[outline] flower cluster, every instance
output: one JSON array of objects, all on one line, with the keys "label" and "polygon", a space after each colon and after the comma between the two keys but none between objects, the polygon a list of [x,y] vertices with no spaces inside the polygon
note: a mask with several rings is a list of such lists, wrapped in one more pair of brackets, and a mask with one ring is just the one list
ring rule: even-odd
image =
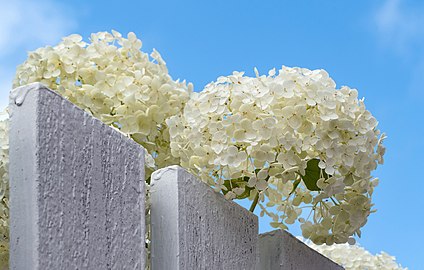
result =
[{"label": "flower cluster", "polygon": [[332,246],[324,245],[316,245],[312,243],[308,242],[307,243],[309,246],[335,262],[343,266],[347,270],[360,270],[364,269],[371,270],[407,270],[407,268],[403,268],[400,264],[396,263],[396,258],[384,252],[382,252],[379,254],[373,255],[362,247],[358,245],[340,244],[330,245]]},{"label": "flower cluster", "polygon": [[[359,236],[372,210],[371,195],[378,182],[371,174],[383,160],[385,148],[381,145],[385,137],[377,128],[377,121],[365,107],[356,90],[345,87],[337,89],[334,82],[325,71],[283,67],[278,72],[271,70],[267,76],[257,74],[253,79],[237,71],[210,84],[200,93],[192,93],[192,85],[172,80],[161,56],[156,50],[149,56],[141,51],[142,43],[132,32],[125,39],[118,32],[92,34],[88,44],[78,35],[67,36],[57,46],[41,48],[29,54],[28,59],[18,68],[14,82],[14,87],[34,82],[41,82],[102,121],[130,137],[147,149],[147,179],[154,168],[180,164],[225,195],[229,199],[248,198],[253,201],[251,211],[258,203],[261,208],[261,215],[267,214],[273,219],[272,226],[286,229],[288,224],[299,222],[304,236],[317,244],[354,243],[354,235]],[[2,196],[0,214],[0,232],[7,241],[8,229],[8,199],[7,150],[7,122],[0,122],[0,190]]]},{"label": "flower cluster", "polygon": [[57,46],[40,48],[33,52],[29,53],[28,59],[18,67],[13,87],[35,82],[41,82],[51,89],[56,90],[63,96],[105,123],[115,127],[145,147],[155,159],[156,166],[161,167],[171,164],[178,164],[178,160],[173,159],[169,149],[169,133],[165,121],[169,117],[180,112],[188,99],[192,85],[184,82],[173,81],[169,74],[165,63],[158,52],[154,50],[150,59],[148,54],[141,51],[142,43],[133,33],[129,33],[127,38],[122,37],[118,32],[112,30],[112,34],[105,32],[101,32],[91,35],[90,43],[84,42],[81,36],[75,34],[64,38]]},{"label": "flower cluster", "polygon": [[[8,151],[9,147],[8,126],[8,120],[0,120],[0,262],[0,266],[8,265],[8,261],[9,233],[9,183],[8,170],[9,158]],[[2,118],[2,113],[0,113],[0,119]]]},{"label": "flower cluster", "polygon": [[218,78],[217,82],[209,83],[201,93],[195,94],[186,104],[183,114],[174,116],[167,120],[170,133],[172,154],[181,160],[181,165],[224,194],[229,199],[239,199],[248,198],[253,200],[252,211],[258,201],[262,210],[261,215],[267,214],[273,219],[272,226],[286,229],[288,224],[300,222],[303,236],[317,244],[354,242],[353,234],[360,236],[360,229],[366,222],[372,208],[371,197],[378,180],[372,178],[371,173],[383,160],[384,148],[381,143],[385,137],[377,128],[377,121],[365,107],[363,100],[358,100],[358,91],[344,86],[337,90],[335,83],[324,70],[311,70],[299,68],[282,67],[278,72],[271,70],[267,76],[256,73],[256,77],[248,77],[238,71],[229,76]]},{"label": "flower cluster", "polygon": [[[169,132],[165,120],[171,116],[180,113],[188,100],[193,87],[191,83],[175,81],[170,77],[165,62],[155,49],[150,56],[141,51],[142,43],[133,33],[129,33],[126,39],[117,32],[112,30],[112,33],[102,32],[91,35],[90,43],[85,43],[80,35],[71,35],[64,38],[57,46],[40,48],[33,52],[29,53],[28,59],[18,67],[14,81],[13,88],[34,82],[41,82],[49,88],[57,91],[63,96],[95,117],[131,138],[148,150],[145,157],[146,165],[146,179],[154,169],[180,163],[170,153]],[[8,256],[8,180],[7,170],[8,158],[7,153],[8,145],[7,122],[1,122],[0,127],[0,190],[2,197],[0,205],[0,234],[5,237],[0,242],[0,257],[4,253],[6,260]]]}]

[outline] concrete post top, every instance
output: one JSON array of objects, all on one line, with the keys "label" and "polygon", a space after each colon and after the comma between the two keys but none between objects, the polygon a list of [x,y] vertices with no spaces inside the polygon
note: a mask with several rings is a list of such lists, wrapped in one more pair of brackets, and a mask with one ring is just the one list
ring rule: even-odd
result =
[{"label": "concrete post top", "polygon": [[[211,192],[215,193],[217,199],[227,202],[225,203],[233,204],[233,206],[246,215],[250,216],[256,220],[259,218],[254,214],[234,201],[228,200],[225,198],[223,194],[212,189],[209,185],[202,181],[184,168],[178,165],[172,165],[167,167],[160,169],[152,173],[151,180],[151,189],[155,191],[155,185],[158,181],[165,182],[160,184],[166,185],[172,182],[172,181],[176,181],[177,185],[182,187],[186,184],[189,185],[194,183],[196,185],[200,185],[202,191]],[[194,187],[186,189],[192,191],[197,188]]]},{"label": "concrete post top", "polygon": [[58,93],[56,93],[43,84],[39,82],[36,82],[25,85],[12,89],[9,96],[11,106],[12,105],[14,105],[21,106],[24,102],[29,92],[37,90],[45,90],[50,91],[56,94]]},{"label": "concrete post top", "polygon": [[283,230],[278,229],[267,233],[260,234],[258,240],[258,262],[257,269],[264,270],[289,269],[317,269],[340,270],[344,269],[344,268],[310,247],[288,232]]},{"label": "concrete post top", "polygon": [[151,177],[152,181],[151,185],[153,186],[155,182],[156,182],[162,179],[167,179],[163,177],[163,176],[168,173],[174,173],[180,171],[186,171],[185,169],[177,165],[174,165],[159,169],[152,173]]}]

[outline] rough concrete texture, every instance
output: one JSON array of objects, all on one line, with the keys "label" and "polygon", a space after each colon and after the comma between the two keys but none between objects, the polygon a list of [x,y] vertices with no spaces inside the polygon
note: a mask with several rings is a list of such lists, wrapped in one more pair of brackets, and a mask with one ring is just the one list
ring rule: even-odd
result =
[{"label": "rough concrete texture", "polygon": [[11,252],[10,259],[11,269],[144,269],[145,226],[144,161],[143,149],[137,144],[76,107],[62,97],[39,84],[32,84],[18,89],[11,94],[10,167],[10,222]]},{"label": "rough concrete texture", "polygon": [[276,230],[263,234],[259,234],[258,245],[258,253],[257,270],[335,270],[342,270],[344,268],[312,249],[288,232],[281,230]]},{"label": "rough concrete texture", "polygon": [[181,269],[227,269],[231,270],[244,269],[255,269],[258,226],[257,217],[242,207],[233,202],[226,200],[222,195],[215,192],[208,186],[178,166],[171,166],[155,172],[152,176],[151,196],[152,248],[152,270]]}]

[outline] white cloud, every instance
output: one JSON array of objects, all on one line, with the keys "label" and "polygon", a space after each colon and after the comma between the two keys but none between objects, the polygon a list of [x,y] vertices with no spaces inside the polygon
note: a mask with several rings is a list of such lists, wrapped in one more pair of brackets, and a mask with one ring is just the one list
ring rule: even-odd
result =
[{"label": "white cloud", "polygon": [[378,32],[384,43],[404,52],[410,49],[415,43],[423,41],[424,27],[424,6],[408,6],[403,2],[399,0],[387,0],[375,14],[375,20]]},{"label": "white cloud", "polygon": [[424,85],[424,5],[416,3],[409,3],[399,0],[387,0],[375,14],[375,21],[379,37],[384,46],[395,51],[410,68],[410,83],[408,91],[411,97],[424,97],[424,90],[422,86]]},{"label": "white cloud", "polygon": [[41,46],[52,45],[58,41],[76,27],[76,13],[71,8],[50,0],[41,0],[37,1],[29,0],[0,0],[0,103],[0,107],[7,105],[8,94],[16,67],[22,60],[28,50],[33,50]]},{"label": "white cloud", "polygon": [[69,16],[72,12],[66,7],[60,4],[48,1],[14,0],[10,1],[4,0],[0,0],[0,6],[2,7],[0,11],[0,54],[4,55],[19,47],[30,48],[35,44],[47,44],[55,41],[68,31],[76,26],[75,19]]}]

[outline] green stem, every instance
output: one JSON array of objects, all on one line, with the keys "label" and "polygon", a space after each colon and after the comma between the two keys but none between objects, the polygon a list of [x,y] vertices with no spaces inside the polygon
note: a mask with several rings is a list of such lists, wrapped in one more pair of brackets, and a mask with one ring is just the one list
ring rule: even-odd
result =
[{"label": "green stem", "polygon": [[330,198],[334,204],[338,206],[339,204],[332,198],[334,197],[330,197]]},{"label": "green stem", "polygon": [[258,192],[255,197],[249,210],[249,211],[253,213],[258,202],[259,198],[259,192]]}]

